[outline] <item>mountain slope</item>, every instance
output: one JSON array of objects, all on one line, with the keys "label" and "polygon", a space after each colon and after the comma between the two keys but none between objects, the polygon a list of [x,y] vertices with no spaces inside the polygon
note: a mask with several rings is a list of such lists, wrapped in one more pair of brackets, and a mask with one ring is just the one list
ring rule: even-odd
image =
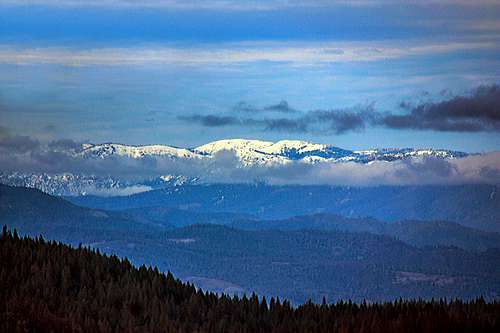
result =
[{"label": "mountain slope", "polygon": [[136,146],[111,143],[106,143],[104,144],[99,144],[95,145],[89,144],[85,144],[81,153],[82,156],[87,157],[91,157],[106,158],[114,155],[121,156],[126,156],[132,158],[141,158],[151,156],[163,156],[181,158],[196,158],[200,156],[189,150],[165,145],[154,145]]},{"label": "mountain slope", "polygon": [[234,184],[217,184],[213,185],[184,186],[146,192],[125,197],[104,198],[91,196],[79,197],[71,197],[67,199],[77,204],[94,208],[117,210],[146,207],[161,206],[209,212],[227,212],[252,215],[259,219],[284,219],[300,215],[310,215],[320,213],[329,213],[351,218],[362,217],[372,217],[379,220],[388,221],[417,220],[438,220],[455,222],[472,228],[500,232],[500,189],[494,185],[421,186],[334,187],[330,186],[277,186]]},{"label": "mountain slope", "polygon": [[77,206],[61,198],[48,195],[38,190],[33,189],[12,187],[0,185],[0,222],[26,231],[33,235],[43,234],[52,239],[56,239],[74,244],[107,240],[118,237],[126,238],[129,233],[148,234],[155,231],[164,230],[167,226],[156,226],[150,223],[143,223],[130,218],[124,214]]},{"label": "mountain slope", "polygon": [[[37,237],[40,233],[50,239],[63,240],[68,243],[90,245],[108,253],[130,258],[133,263],[158,266],[163,271],[170,270],[183,279],[194,281],[219,281],[236,291],[257,292],[262,295],[271,295],[290,298],[293,302],[300,303],[310,298],[318,302],[324,297],[332,301],[339,299],[370,300],[387,300],[399,297],[448,297],[474,298],[481,295],[490,298],[497,298],[500,294],[500,250],[491,249],[482,253],[474,253],[451,247],[418,248],[387,236],[362,233],[316,230],[284,231],[276,230],[246,231],[215,225],[195,225],[177,229],[169,229],[149,222],[115,218],[114,212],[107,218],[92,217],[97,211],[77,207],[41,193],[34,195],[31,190],[2,191],[0,215],[3,223],[20,228],[23,233]],[[29,191],[25,197],[16,191]],[[8,199],[4,193],[15,194]],[[115,212],[119,218],[124,213]]]},{"label": "mountain slope", "polygon": [[[329,145],[296,140],[283,140],[276,142],[240,139],[230,139],[211,142],[194,148],[180,148],[164,145],[153,145],[137,146],[114,143],[89,144],[68,148],[59,148],[53,152],[49,146],[40,147],[41,155],[56,156],[60,163],[55,169],[28,168],[26,172],[19,172],[25,168],[3,170],[0,165],[0,184],[38,188],[50,194],[61,195],[126,195],[138,192],[178,185],[223,182],[251,183],[272,180],[273,168],[298,168],[315,166],[320,167],[342,164],[348,168],[362,168],[375,161],[382,161],[381,168],[389,167],[392,161],[410,160],[415,163],[428,162],[427,158],[445,160],[466,157],[467,153],[438,149],[376,149],[361,151],[348,150]],[[298,177],[294,182],[301,184],[302,177]]]},{"label": "mountain slope", "polygon": [[380,235],[386,235],[418,247],[433,246],[453,246],[471,251],[484,251],[491,248],[500,248],[500,233],[483,231],[463,226],[453,222],[441,221],[406,220],[402,221],[388,222],[367,218],[348,218],[331,214],[318,214],[294,217],[282,220],[258,220],[251,216],[237,213],[219,212],[205,212],[184,208],[184,209],[155,206],[156,207],[138,208],[120,211],[131,218],[153,224],[179,227],[197,224],[213,224],[224,225],[243,230],[282,230],[286,231],[301,230],[322,230],[329,231],[362,232]]},{"label": "mountain slope", "polygon": [[239,299],[205,293],[174,279],[170,273],[165,275],[155,269],[143,267],[135,268],[128,261],[102,255],[85,248],[73,249],[61,244],[48,243],[40,239],[21,239],[4,230],[0,236],[0,284],[3,288],[0,298],[0,331],[7,332],[167,332],[326,332],[336,331],[357,332],[364,330],[376,333],[453,331],[476,332],[480,326],[482,332],[496,332],[500,326],[499,303],[487,303],[482,298],[471,302],[455,301],[450,303],[441,301],[398,301],[394,303],[357,305],[350,302],[316,305],[308,303],[293,309],[288,301],[260,298],[255,295]]},{"label": "mountain slope", "polygon": [[430,221],[408,220],[388,223],[368,218],[351,219],[329,214],[314,214],[316,215],[300,216],[282,220],[237,220],[230,224],[231,227],[249,230],[319,230],[354,232],[366,232],[374,234],[390,236],[412,245],[420,247],[431,246],[454,246],[473,251],[484,251],[491,248],[500,248],[500,234],[472,229],[452,222],[440,221]]},{"label": "mountain slope", "polygon": [[327,160],[342,162],[354,162],[365,163],[377,160],[391,161],[414,157],[458,158],[467,156],[467,153],[438,149],[414,149],[410,148],[396,149],[377,149],[361,151],[352,151],[339,148],[331,145],[319,144],[296,140],[284,140],[275,142],[241,139],[230,139],[211,142],[194,148],[187,149],[163,145],[131,146],[113,143],[99,144],[86,144],[80,154],[87,158],[107,158],[111,156],[124,156],[134,158],[141,158],[155,156],[164,156],[174,158],[196,159],[205,158],[212,158],[217,154],[223,151],[232,151],[244,165],[269,164],[281,164],[293,161],[302,161],[308,163]]}]

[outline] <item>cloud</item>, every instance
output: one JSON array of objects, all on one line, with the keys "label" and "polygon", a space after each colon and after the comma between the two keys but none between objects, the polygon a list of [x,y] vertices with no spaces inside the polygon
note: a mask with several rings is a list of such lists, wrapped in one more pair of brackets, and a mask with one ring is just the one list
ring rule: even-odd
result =
[{"label": "cloud", "polygon": [[314,164],[292,163],[286,165],[267,168],[257,167],[247,172],[246,177],[254,177],[271,184],[283,185],[290,184],[313,185],[336,185],[359,186],[394,185],[428,185],[437,184],[446,185],[483,183],[494,184],[500,184],[500,152],[447,160],[435,158],[414,158],[390,162],[384,161],[377,161],[367,164],[361,164],[352,162],[346,163],[336,163],[326,162]]},{"label": "cloud", "polygon": [[287,101],[283,100],[277,104],[268,106],[264,108],[264,110],[277,112],[288,113],[292,113],[296,112],[296,110],[290,107]]},{"label": "cloud", "polygon": [[40,144],[38,141],[27,136],[23,136],[15,135],[13,136],[8,133],[7,130],[3,130],[3,133],[0,134],[0,152],[11,153],[17,153],[22,154],[33,151],[39,148]]},{"label": "cloud", "polygon": [[350,131],[358,131],[364,129],[366,123],[371,117],[371,106],[366,107],[358,107],[354,109],[322,110],[310,111],[297,118],[287,118],[267,119],[263,120],[264,130],[271,131],[298,132],[308,132],[318,134],[343,134]]},{"label": "cloud", "polygon": [[120,187],[106,188],[98,188],[94,186],[87,187],[84,191],[87,195],[91,195],[107,197],[112,196],[127,196],[152,190],[152,187],[143,185],[133,185],[131,186]]},{"label": "cloud", "polygon": [[294,113],[299,112],[291,107],[286,100],[279,101],[279,103],[263,107],[264,108],[259,108],[248,103],[244,101],[238,103],[231,109],[235,112],[240,113],[260,113],[264,112],[285,113]]},{"label": "cloud", "polygon": [[56,151],[70,151],[74,152],[81,151],[82,147],[82,143],[69,139],[57,139],[59,140],[54,140],[48,143],[48,148],[53,150]]},{"label": "cloud", "polygon": [[[342,134],[352,131],[361,131],[368,127],[381,127],[393,129],[431,130],[445,132],[500,132],[500,85],[495,85],[481,86],[473,90],[470,94],[462,96],[449,96],[449,92],[442,93],[449,99],[437,102],[428,102],[414,105],[406,100],[400,103],[403,113],[380,112],[376,110],[373,103],[367,105],[344,109],[316,110],[303,113],[295,110],[289,117],[260,117],[203,115],[195,115],[179,118],[184,121],[195,122],[207,127],[240,126],[252,127],[267,131],[298,132],[328,135],[329,134]],[[282,102],[270,108],[277,108],[281,112],[290,113],[284,110],[291,109],[287,103]],[[245,114],[255,110],[246,104],[239,105]]]},{"label": "cloud", "polygon": [[10,133],[8,129],[6,127],[0,126],[0,139],[1,141],[4,137],[5,138],[10,135]]},{"label": "cloud", "polygon": [[262,110],[244,101],[239,101],[233,108],[233,112],[249,113],[261,112]]},{"label": "cloud", "polygon": [[244,167],[238,166],[236,158],[226,158],[232,162],[228,163],[221,160],[215,161],[214,172],[210,173],[208,179],[218,182],[239,182],[246,183],[256,181],[277,185],[297,184],[302,185],[336,185],[359,186],[394,185],[427,185],[438,184],[445,185],[486,183],[491,184],[500,184],[500,151],[488,154],[478,155],[457,159],[442,159],[430,157],[413,158],[391,162],[385,161],[377,161],[366,164],[350,162],[346,163],[324,162],[309,164],[298,162],[276,165]]},{"label": "cloud", "polygon": [[[254,106],[243,101],[236,104],[232,109],[231,115],[219,114],[211,114],[205,115],[199,114],[195,114],[177,117],[178,119],[189,123],[194,122],[206,127],[214,127],[237,126],[253,127],[260,128],[264,130],[274,131],[275,130],[293,132],[307,132],[306,123],[305,119],[271,118],[267,115],[280,113],[289,114],[298,113],[298,111],[292,108],[287,101],[283,100],[278,103],[260,108]],[[262,117],[263,113],[267,116]]]},{"label": "cloud", "polygon": [[326,127],[326,131],[328,132],[332,131],[337,134],[342,134],[349,131],[358,131],[365,128],[365,124],[371,120],[373,110],[371,105],[370,105],[359,110],[341,110],[319,111],[312,112],[307,115],[306,120],[320,124]]},{"label": "cloud", "polygon": [[183,116],[179,116],[178,119],[183,121],[190,122],[195,122],[207,127],[218,127],[234,125],[243,125],[243,121],[238,118],[230,116],[207,115],[203,115],[195,114],[197,115]]},{"label": "cloud", "polygon": [[422,56],[466,51],[485,50],[499,50],[498,41],[492,38],[484,40],[449,41],[439,43],[422,40],[409,44],[406,40],[392,41],[338,42],[295,42],[279,41],[257,42],[245,42],[206,44],[202,46],[180,47],[170,46],[146,47],[92,48],[93,49],[54,47],[26,48],[26,46],[0,45],[0,63],[21,65],[40,64],[55,64],[67,66],[129,66],[150,64],[165,65],[208,66],[238,66],[242,64],[263,62],[276,63],[288,63],[302,65],[329,65],[333,63],[358,62],[371,62],[402,58],[412,56]]},{"label": "cloud", "polygon": [[[279,112],[291,113],[292,117],[287,118],[281,117],[259,117],[212,115],[204,115],[196,114],[188,116],[181,116],[177,118],[186,122],[195,122],[203,126],[210,127],[240,126],[258,128],[264,131],[277,131],[295,133],[304,133],[309,132],[319,134],[342,134],[351,131],[358,131],[364,129],[366,125],[373,117],[373,105],[361,106],[349,109],[315,110],[303,113],[290,108],[288,103],[281,103],[270,107],[279,109]],[[250,112],[245,104],[245,113]]]},{"label": "cloud", "polygon": [[7,174],[17,173],[34,174],[64,174],[83,175],[105,179],[110,178],[126,185],[107,193],[103,192],[99,195],[125,195],[150,189],[141,182],[163,175],[175,175],[198,179],[202,182],[215,183],[252,183],[256,181],[272,184],[331,185],[346,185],[361,186],[384,185],[460,184],[477,183],[500,184],[500,152],[496,152],[453,159],[444,159],[428,157],[419,157],[393,161],[374,161],[366,164],[350,162],[323,161],[311,164],[298,161],[292,161],[285,163],[247,166],[242,164],[233,151],[222,151],[209,158],[173,158],[166,156],[149,156],[141,158],[134,158],[113,155],[106,158],[91,158],[75,153],[75,143],[70,140],[61,140],[47,144],[41,144],[35,138],[12,136],[0,142],[0,173]]},{"label": "cloud", "polygon": [[409,129],[464,132],[500,131],[500,86],[496,85],[481,86],[476,89],[468,96],[457,96],[450,99],[434,103],[430,102],[412,106],[406,102],[401,105],[407,113],[399,115],[397,114],[387,114],[378,118],[375,124],[390,128],[399,129]]},{"label": "cloud", "polygon": [[264,130],[269,131],[297,132],[308,132],[308,125],[307,121],[303,118],[294,119],[282,118],[278,118],[276,119],[265,119],[261,121]]}]

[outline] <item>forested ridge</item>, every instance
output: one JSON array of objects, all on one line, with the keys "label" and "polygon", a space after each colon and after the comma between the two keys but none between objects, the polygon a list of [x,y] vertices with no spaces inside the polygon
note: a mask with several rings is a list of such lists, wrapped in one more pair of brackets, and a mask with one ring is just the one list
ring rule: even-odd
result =
[{"label": "forested ridge", "polygon": [[[226,226],[208,224],[207,217],[220,223],[225,218],[223,213],[210,213],[204,216],[185,212],[173,219],[185,221],[182,227],[164,228],[171,221],[169,212],[165,217],[162,209],[141,208],[148,213],[138,217],[119,211],[109,211],[80,207],[33,189],[0,186],[0,221],[19,230],[20,234],[35,237],[42,234],[45,239],[56,240],[77,247],[79,243],[98,248],[104,253],[125,257],[136,266],[143,264],[157,267],[161,271],[171,271],[176,277],[192,281],[206,290],[240,295],[254,291],[260,295],[284,297],[293,304],[302,304],[309,299],[319,304],[324,297],[328,303],[349,299],[359,303],[365,299],[369,302],[386,302],[400,297],[406,299],[437,299],[441,298],[471,300],[482,296],[487,300],[500,298],[500,254],[498,234],[481,232],[457,225],[428,221],[402,223],[399,229],[395,222],[387,223],[371,219],[346,219],[323,214],[273,221],[250,221],[254,226],[242,223]],[[395,237],[378,232],[382,228],[396,232]],[[186,221],[199,224],[186,225]]]},{"label": "forested ridge", "polygon": [[295,308],[288,302],[272,298],[267,300],[256,296],[232,298],[201,291],[174,278],[170,273],[162,274],[156,269],[143,266],[136,268],[125,259],[121,260],[115,256],[108,257],[88,248],[73,248],[57,242],[48,242],[39,237],[35,239],[19,237],[16,231],[10,232],[4,226],[0,241],[0,331],[5,332],[496,332],[500,331],[500,303],[478,299],[470,302],[454,301],[398,301],[379,304],[340,302],[331,305],[307,303]]},{"label": "forested ridge", "polygon": [[165,207],[186,209],[192,206],[197,211],[206,213],[227,212],[252,215],[259,220],[276,220],[292,218],[296,216],[315,214],[319,212],[334,214],[346,217],[370,217],[383,221],[421,220],[430,221],[436,220],[456,222],[472,228],[500,232],[499,217],[500,196],[494,194],[500,192],[499,186],[483,184],[447,186],[431,185],[405,186],[360,186],[291,185],[275,186],[260,184],[213,184],[209,185],[189,185],[159,189],[135,194],[130,196],[110,197],[86,196],[65,197],[67,200],[81,206],[109,210],[117,210]]}]

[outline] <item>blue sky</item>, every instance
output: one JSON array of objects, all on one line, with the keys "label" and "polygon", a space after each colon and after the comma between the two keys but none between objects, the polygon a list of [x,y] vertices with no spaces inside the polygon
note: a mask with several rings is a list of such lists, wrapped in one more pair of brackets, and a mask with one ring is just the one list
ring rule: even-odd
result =
[{"label": "blue sky", "polygon": [[[119,0],[89,1],[67,0],[5,0],[0,5],[0,124],[9,131],[46,140],[61,138],[95,142],[121,142],[131,144],[161,143],[182,146],[193,146],[217,139],[240,137],[270,140],[301,139],[334,144],[346,148],[397,147],[435,147],[471,151],[500,150],[500,128],[484,122],[498,119],[497,92],[479,95],[476,87],[500,85],[500,3],[496,1],[456,1],[436,0],[412,1],[203,1],[147,0],[142,2]],[[441,126],[435,122],[456,122],[450,101],[462,101],[469,97],[473,108],[477,97],[485,100],[487,110],[472,110],[466,121],[474,126]],[[386,117],[409,114],[412,125],[394,126]],[[432,118],[414,112],[430,110],[439,116]],[[326,112],[329,118],[325,126],[317,116]],[[273,108],[281,102],[288,110]]]}]

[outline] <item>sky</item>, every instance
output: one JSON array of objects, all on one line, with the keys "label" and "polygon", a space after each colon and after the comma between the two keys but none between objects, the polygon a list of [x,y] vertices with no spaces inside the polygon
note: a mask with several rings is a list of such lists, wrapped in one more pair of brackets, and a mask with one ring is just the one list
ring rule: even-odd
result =
[{"label": "sky", "polygon": [[3,131],[49,141],[63,138],[94,143],[157,144],[192,147],[211,141],[230,138],[246,138],[266,140],[295,139],[331,144],[348,149],[387,147],[445,148],[470,152],[500,151],[500,1],[407,0],[312,1],[148,0],[143,1],[125,0],[1,0],[0,5],[0,125]]}]

